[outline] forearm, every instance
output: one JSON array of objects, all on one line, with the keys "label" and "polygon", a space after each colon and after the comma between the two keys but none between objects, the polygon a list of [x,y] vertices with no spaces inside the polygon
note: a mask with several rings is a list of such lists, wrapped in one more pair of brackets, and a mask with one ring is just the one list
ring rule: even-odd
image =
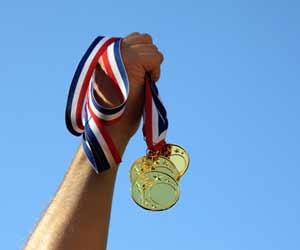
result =
[{"label": "forearm", "polygon": [[[116,177],[118,166],[113,166],[108,170],[97,175],[94,171],[86,157],[82,147],[80,146],[63,181],[56,194],[36,228],[27,243],[25,250],[74,250],[72,249],[81,250],[106,249],[107,238],[111,207],[115,179]],[[101,69],[97,66],[96,75],[96,96],[101,104],[108,106],[115,105],[117,100],[111,88],[112,84]],[[130,131],[126,130],[127,126],[123,126],[121,120],[120,123],[105,127],[121,157],[130,138]]]},{"label": "forearm", "polygon": [[[98,175],[94,172],[83,151],[82,147],[80,146],[63,181],[54,198],[26,245],[25,250],[41,249],[50,250],[87,249],[91,250],[96,249],[106,249],[106,245],[113,191],[117,170],[117,166]],[[117,146],[121,153],[123,152],[127,142],[117,144]]]}]

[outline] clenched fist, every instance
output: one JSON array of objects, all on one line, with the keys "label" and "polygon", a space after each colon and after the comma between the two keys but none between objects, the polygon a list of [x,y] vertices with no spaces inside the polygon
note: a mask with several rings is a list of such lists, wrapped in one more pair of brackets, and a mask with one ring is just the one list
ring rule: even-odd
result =
[{"label": "clenched fist", "polygon": [[163,55],[158,49],[155,44],[153,44],[152,38],[149,34],[132,33],[123,39],[121,49],[123,61],[127,71],[130,83],[137,84],[143,83],[144,79],[145,72],[150,72],[153,80],[158,81],[160,74],[160,65],[163,60]]},{"label": "clenched fist", "polygon": [[[152,37],[148,34],[143,34],[135,32],[123,38],[121,45],[121,53],[123,62],[126,69],[130,85],[130,89],[125,112],[122,117],[116,124],[107,127],[107,130],[116,138],[115,141],[128,141],[138,128],[143,109],[144,101],[144,81],[145,73],[149,72],[153,80],[156,81],[160,78],[160,67],[164,57],[157,47],[153,42]],[[95,92],[98,102],[109,107],[115,106],[121,104],[111,82],[105,74],[101,67],[101,61],[96,70],[95,85]]]}]

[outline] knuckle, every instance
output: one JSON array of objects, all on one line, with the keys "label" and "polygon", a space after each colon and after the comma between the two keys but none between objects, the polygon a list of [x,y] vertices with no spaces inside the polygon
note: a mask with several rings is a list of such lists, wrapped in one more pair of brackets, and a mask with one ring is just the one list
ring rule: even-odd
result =
[{"label": "knuckle", "polygon": [[151,45],[154,50],[157,51],[158,51],[158,47],[155,45],[153,44]]},{"label": "knuckle", "polygon": [[161,64],[162,63],[164,59],[164,58],[163,54],[159,51],[158,50],[158,55],[160,59]]},{"label": "knuckle", "polygon": [[136,31],[131,33],[127,36],[131,36],[140,35],[140,32],[139,32]]},{"label": "knuckle", "polygon": [[152,42],[152,36],[151,35],[147,33],[144,33],[140,35],[144,38],[142,39],[144,39],[148,41]]}]

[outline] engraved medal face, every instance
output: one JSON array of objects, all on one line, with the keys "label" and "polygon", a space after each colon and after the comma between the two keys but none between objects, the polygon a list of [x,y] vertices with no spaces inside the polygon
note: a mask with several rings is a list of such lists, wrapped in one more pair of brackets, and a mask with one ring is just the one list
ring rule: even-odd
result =
[{"label": "engraved medal face", "polygon": [[132,165],[131,169],[130,170],[130,178],[131,182],[135,181],[135,180],[138,176],[150,171],[155,171],[162,172],[169,175],[176,180],[179,179],[180,175],[176,167],[170,160],[165,157],[161,156],[157,156],[155,160],[149,159],[146,155],[145,157],[141,157],[136,160]]},{"label": "engraved medal face", "polygon": [[154,171],[150,171],[138,177],[135,182],[132,183],[131,192],[132,197],[135,202],[140,206],[148,210],[159,211],[167,209],[173,206],[177,201],[179,197],[179,187],[177,181],[168,175],[160,172]]},{"label": "engraved medal face", "polygon": [[170,176],[176,180],[178,180],[180,176],[180,174],[177,169],[175,165],[167,158],[163,156],[159,156],[155,161],[153,161],[152,169],[156,171],[164,173]]},{"label": "engraved medal face", "polygon": [[165,144],[163,148],[163,155],[167,158],[174,164],[178,171],[180,175],[180,177],[185,173],[189,165],[189,156],[185,149],[178,145],[174,144]]},{"label": "engraved medal face", "polygon": [[133,182],[135,181],[137,177],[145,172],[150,170],[152,167],[153,163],[154,162],[146,157],[139,157],[132,165],[130,171],[130,181]]}]

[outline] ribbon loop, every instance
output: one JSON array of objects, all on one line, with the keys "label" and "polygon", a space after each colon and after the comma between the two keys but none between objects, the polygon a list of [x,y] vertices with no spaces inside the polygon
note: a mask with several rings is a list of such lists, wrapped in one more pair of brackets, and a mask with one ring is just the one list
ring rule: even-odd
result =
[{"label": "ribbon loop", "polygon": [[[121,158],[112,140],[105,127],[120,118],[125,110],[129,92],[129,83],[127,73],[121,57],[121,38],[112,38],[99,36],[94,40],[85,53],[79,63],[73,77],[68,95],[65,117],[67,128],[74,135],[78,136],[82,135],[82,140],[83,148],[87,157],[91,163],[95,171],[98,173],[118,164],[121,162]],[[145,74],[145,101],[143,118],[144,122],[143,129],[143,133],[149,150],[159,150],[165,143],[165,139],[168,126],[167,113],[159,96],[158,90],[149,73]],[[103,70],[110,79],[119,98],[121,104],[115,107],[109,108],[103,106],[98,103],[94,95],[95,73],[95,68],[99,62]]]},{"label": "ribbon loop", "polygon": [[[120,48],[121,42],[121,38],[109,38],[99,36],[94,40],[85,53],[79,63],[73,77],[69,91],[65,115],[66,124],[68,129],[72,134],[77,136],[82,135],[83,141],[83,148],[90,162],[97,173],[121,162],[121,158],[104,126],[106,121],[112,121],[120,117],[124,111],[129,91],[129,85],[126,71],[122,61]],[[94,73],[99,60],[104,61],[104,70],[115,86],[117,94],[121,97],[122,103],[118,107],[109,108],[101,106],[96,100],[94,93]]]}]

